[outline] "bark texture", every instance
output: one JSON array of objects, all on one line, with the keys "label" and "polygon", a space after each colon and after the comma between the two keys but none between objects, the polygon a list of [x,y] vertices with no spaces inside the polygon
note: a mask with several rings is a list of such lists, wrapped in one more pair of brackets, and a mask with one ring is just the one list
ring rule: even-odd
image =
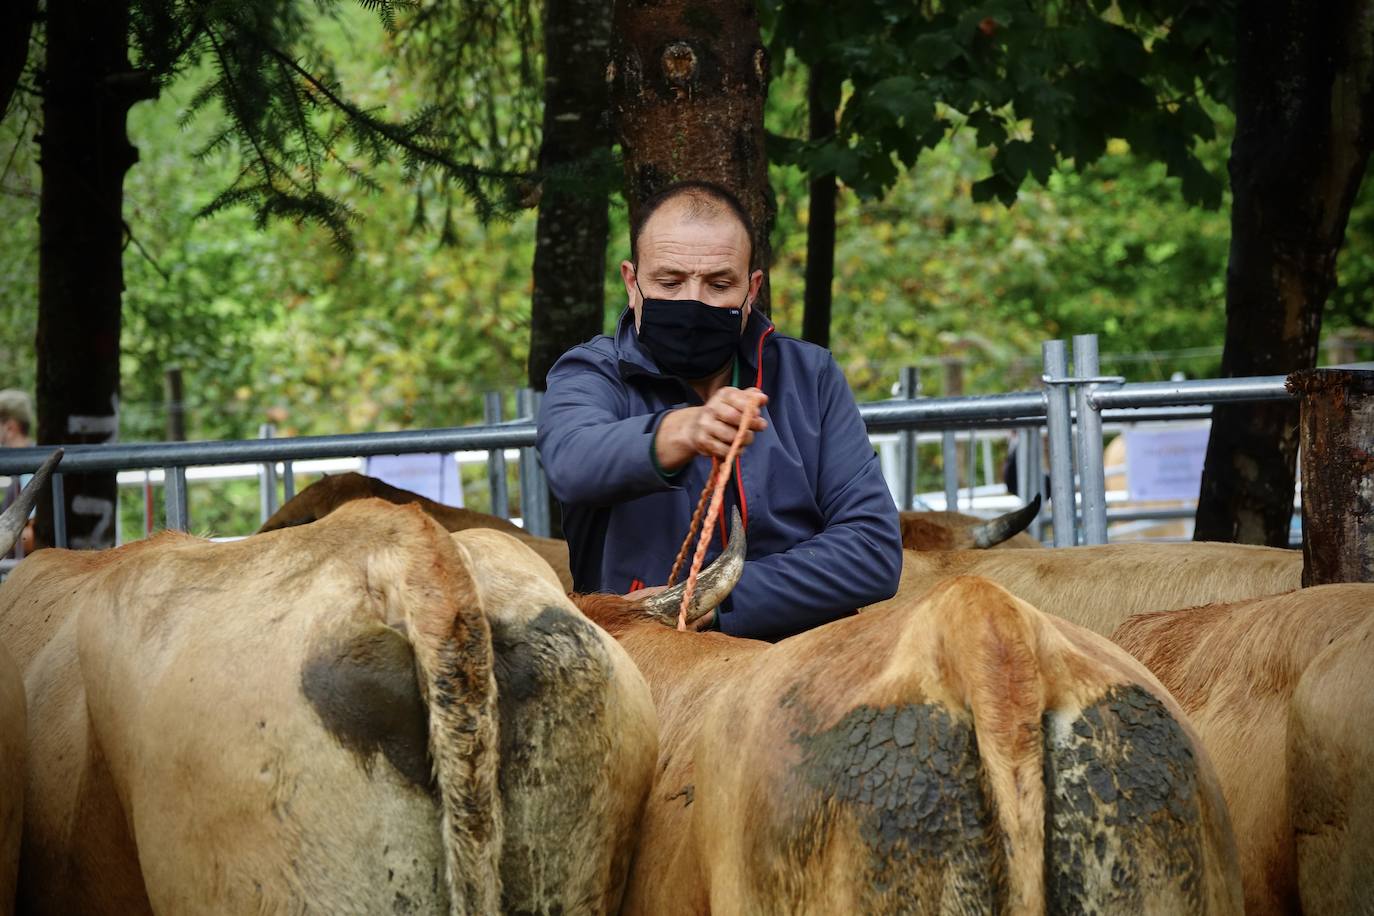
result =
[{"label": "bark texture", "polygon": [[[148,74],[133,71],[127,56],[128,4],[117,0],[49,0],[47,7],[47,61],[43,90],[44,122],[41,149],[40,241],[37,399],[38,441],[44,445],[111,442],[117,435],[123,244],[122,185],[125,172],[138,158],[126,135],[127,112],[132,103],[156,95]],[[64,479],[69,541],[73,547],[109,547],[114,541],[115,474],[66,475]],[[35,532],[40,543],[53,543],[53,518],[50,498],[40,501]]]},{"label": "bark texture", "polygon": [[[1227,330],[1221,373],[1228,377],[1282,374],[1315,366],[1323,306],[1336,281],[1335,266],[1350,210],[1374,144],[1374,0],[1344,0],[1316,5],[1305,0],[1243,0],[1238,11],[1236,102],[1236,131],[1229,164],[1233,194],[1232,233],[1227,286]],[[1298,406],[1294,403],[1215,406],[1194,534],[1197,539],[1287,546],[1298,436]]]},{"label": "bark texture", "polygon": [[[836,175],[832,172],[810,178],[809,190],[803,326],[803,339],[828,349],[831,322],[836,231],[836,209],[838,189]],[[812,141],[824,140],[835,134],[839,90],[813,68],[808,77],[808,104],[809,136]]]},{"label": "bark texture", "polygon": [[[754,223],[752,266],[766,269],[772,259],[769,238],[776,209],[768,178],[763,112],[770,72],[754,3],[737,0],[616,0],[611,64],[607,71],[612,107],[626,171],[625,192],[632,221],[642,201],[677,180],[708,180],[727,187],[739,197]],[[767,272],[757,305],[766,313],[770,299]]]},{"label": "bark texture", "polygon": [[1321,369],[1294,373],[1288,380],[1288,389],[1300,396],[1301,422],[1303,544],[1303,586],[1348,582],[1374,582],[1374,371]]},{"label": "bark texture", "polygon": [[545,72],[543,129],[539,167],[543,175],[534,258],[529,383],[535,390],[545,390],[548,370],[567,349],[602,332],[608,232],[608,189],[603,175],[610,148],[605,70],[610,48],[611,0],[547,0],[544,7]]}]

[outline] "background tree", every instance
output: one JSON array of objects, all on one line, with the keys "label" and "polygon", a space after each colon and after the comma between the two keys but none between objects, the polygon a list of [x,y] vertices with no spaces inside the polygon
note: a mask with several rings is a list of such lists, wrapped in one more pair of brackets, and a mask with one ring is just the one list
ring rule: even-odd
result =
[{"label": "background tree", "polygon": [[[973,132],[979,145],[993,152],[989,172],[970,188],[976,202],[996,198],[1010,207],[1028,176],[1043,184],[1061,163],[1082,171],[1100,158],[1110,138],[1124,138],[1139,155],[1164,162],[1189,201],[1215,207],[1221,202],[1221,181],[1198,159],[1196,144],[1214,137],[1215,127],[1206,100],[1228,98],[1230,2],[1201,5],[1182,0],[1159,3],[1065,3],[1006,0],[974,4],[906,3],[870,0],[846,5],[842,15],[821,0],[761,0],[775,61],[794,52],[811,74],[810,106],[817,106],[808,140],[771,136],[776,156],[814,175],[819,218],[810,223],[809,257],[819,258],[805,326],[808,340],[824,340],[828,314],[826,251],[833,227],[825,215],[831,175],[865,198],[880,197],[890,189],[903,167],[914,168],[921,152],[942,143],[950,132]],[[825,129],[839,107],[839,129]],[[840,86],[849,90],[840,106]]]},{"label": "background tree", "polygon": [[[1233,198],[1226,302],[1227,322],[1222,372],[1226,377],[1282,374],[1315,366],[1324,305],[1336,282],[1336,267],[1350,213],[1374,144],[1374,2],[1351,0],[1317,6],[1296,0],[1244,0],[1237,19],[1236,129],[1230,161]],[[1296,402],[1215,406],[1195,529],[1195,538],[1288,546],[1298,440]]]},{"label": "background tree", "polygon": [[[624,165],[624,192],[632,222],[640,203],[675,180],[710,180],[731,189],[740,199],[754,223],[753,264],[766,268],[771,260],[771,233],[776,209],[769,181],[763,117],[770,73],[769,58],[760,38],[758,17],[753,4],[727,0],[662,0],[652,3],[616,0],[610,72],[611,99]],[[756,304],[766,314],[770,303],[767,273]]]},{"label": "background tree", "polygon": [[611,32],[611,0],[544,0],[544,111],[539,160],[540,188],[530,328],[529,385],[544,391],[549,370],[568,347],[602,333],[609,221],[608,208],[612,179],[605,65],[608,60]]},{"label": "background tree", "polygon": [[[38,436],[46,444],[110,440],[117,434],[122,276],[121,252],[128,229],[122,215],[124,174],[138,156],[125,134],[128,109],[204,59],[212,74],[190,102],[191,116],[217,103],[224,119],[205,151],[232,144],[241,152],[242,166],[233,181],[203,209],[206,214],[242,204],[254,207],[260,226],[275,217],[323,225],[341,248],[351,245],[349,225],[357,215],[351,202],[323,190],[322,177],[336,170],[364,189],[379,190],[365,168],[394,157],[403,162],[408,181],[435,174],[460,185],[485,216],[498,208],[490,189],[512,176],[457,160],[453,140],[425,109],[405,120],[386,120],[351,102],[331,75],[332,69],[308,40],[311,16],[293,3],[187,3],[174,0],[53,0],[47,6],[44,34],[46,58],[42,65],[43,134],[37,386]],[[70,476],[65,489],[72,544],[99,547],[113,544],[114,474]],[[53,523],[50,499],[41,501],[37,524],[38,539],[51,544]],[[390,0],[364,0],[389,26],[395,15]]]}]

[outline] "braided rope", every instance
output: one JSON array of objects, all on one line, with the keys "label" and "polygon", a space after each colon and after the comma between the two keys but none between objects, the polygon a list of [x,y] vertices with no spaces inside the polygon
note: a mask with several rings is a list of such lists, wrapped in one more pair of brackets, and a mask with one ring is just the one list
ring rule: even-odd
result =
[{"label": "braided rope", "polygon": [[676,556],[665,587],[670,587],[674,585],[688,554],[690,548],[700,529],[700,524],[707,506],[708,499],[712,491],[710,484],[717,472],[719,464],[719,458],[713,458],[711,470],[708,476],[708,484],[703,489],[690,523],[688,532]]},{"label": "braided rope", "polygon": [[687,610],[692,600],[698,575],[703,565],[710,538],[710,533],[718,518],[723,504],[725,488],[729,480],[734,462],[742,447],[744,435],[758,414],[758,403],[751,402],[744,410],[734,438],[723,463],[713,462],[713,470],[718,470],[714,483],[709,479],[703,494],[703,499],[707,490],[711,492],[711,501],[700,534],[695,554],[686,582],[677,625],[678,631],[685,631]]}]

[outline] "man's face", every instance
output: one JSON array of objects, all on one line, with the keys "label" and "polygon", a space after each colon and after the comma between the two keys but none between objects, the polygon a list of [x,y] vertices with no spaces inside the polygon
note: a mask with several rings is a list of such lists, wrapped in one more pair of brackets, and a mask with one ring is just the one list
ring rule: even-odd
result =
[{"label": "man's face", "polygon": [[0,447],[16,447],[26,444],[26,439],[17,421],[11,418],[0,423]]},{"label": "man's face", "polygon": [[622,261],[621,273],[638,330],[643,306],[640,290],[649,298],[674,299],[695,299],[712,306],[727,308],[743,307],[742,321],[746,321],[762,280],[762,270],[750,273],[748,267],[750,244],[743,226],[727,213],[703,219],[686,219],[681,204],[671,201],[654,213],[643,228],[637,244],[638,268],[630,261]]}]

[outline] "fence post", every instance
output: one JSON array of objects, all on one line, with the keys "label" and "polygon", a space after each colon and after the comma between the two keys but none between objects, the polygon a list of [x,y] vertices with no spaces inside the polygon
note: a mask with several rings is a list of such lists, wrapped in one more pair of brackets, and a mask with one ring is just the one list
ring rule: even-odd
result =
[{"label": "fence post", "polygon": [[[505,454],[504,448],[493,448],[488,451],[488,477],[491,513],[503,519],[510,516]],[[488,425],[495,425],[501,423],[503,410],[501,391],[489,391],[484,393],[484,422]]]},{"label": "fence post", "polygon": [[55,471],[50,478],[53,502],[54,546],[64,549],[68,547],[68,541],[64,479],[64,474]]},{"label": "fence post", "polygon": [[946,511],[957,511],[959,474],[957,450],[957,445],[954,430],[943,430],[941,439],[943,479],[945,495],[945,505]]},{"label": "fence post", "polygon": [[1288,377],[1286,388],[1300,397],[1300,446],[1302,485],[1303,586],[1345,582],[1374,582],[1374,464],[1369,455],[1374,436],[1374,371],[1317,369],[1295,372]]},{"label": "fence post", "polygon": [[[914,509],[917,449],[915,430],[907,429],[900,433],[898,448],[900,469],[898,477],[901,495],[899,509],[905,511]],[[910,400],[916,398],[920,391],[919,369],[915,366],[901,369],[899,385],[899,397]]]},{"label": "fence post", "polygon": [[1053,541],[1055,547],[1073,546],[1076,542],[1072,447],[1072,438],[1070,426],[1070,394],[1067,383],[1067,358],[1065,344],[1061,339],[1043,342],[1042,348],[1046,402],[1047,432],[1049,439]]},{"label": "fence post", "polygon": [[[1027,483],[1025,489],[1021,490],[1021,498],[1023,502],[1028,502],[1038,495],[1044,497],[1043,442],[1041,426],[1038,424],[1025,430],[1028,447],[1025,456]],[[1031,535],[1039,542],[1043,542],[1045,514],[1043,498],[1042,507],[1033,520],[1030,529]]]},{"label": "fence post", "polygon": [[[520,454],[520,483],[523,526],[528,533],[539,536],[548,536],[549,526],[547,486],[535,447],[523,447]],[[537,417],[541,394],[529,388],[522,388],[517,391],[517,412],[521,418],[534,421]]]},{"label": "fence post", "polygon": [[293,463],[290,459],[282,461],[283,501],[289,501],[294,498],[295,494],[294,469]]},{"label": "fence post", "polygon": [[[277,510],[276,474],[275,463],[269,460],[260,465],[258,472],[261,522],[265,523]],[[275,427],[272,423],[264,423],[259,426],[259,439],[274,439]]]},{"label": "fence post", "polygon": [[968,509],[971,514],[975,504],[978,473],[977,430],[971,427],[968,432],[967,448],[968,470]]},{"label": "fence post", "polygon": [[1100,376],[1098,344],[1097,334],[1073,336],[1074,375],[1080,379],[1077,389],[1077,419],[1078,461],[1084,543],[1092,545],[1107,543],[1107,531],[1101,414],[1093,404],[1091,396],[1097,384],[1090,380]]},{"label": "fence post", "polygon": [[144,469],[144,482],[142,495],[143,509],[143,537],[150,537],[154,529],[154,522],[153,495],[150,470]]},{"label": "fence post", "polygon": [[166,528],[184,531],[189,529],[189,520],[186,481],[186,469],[183,465],[164,468],[164,479],[166,514]]}]

